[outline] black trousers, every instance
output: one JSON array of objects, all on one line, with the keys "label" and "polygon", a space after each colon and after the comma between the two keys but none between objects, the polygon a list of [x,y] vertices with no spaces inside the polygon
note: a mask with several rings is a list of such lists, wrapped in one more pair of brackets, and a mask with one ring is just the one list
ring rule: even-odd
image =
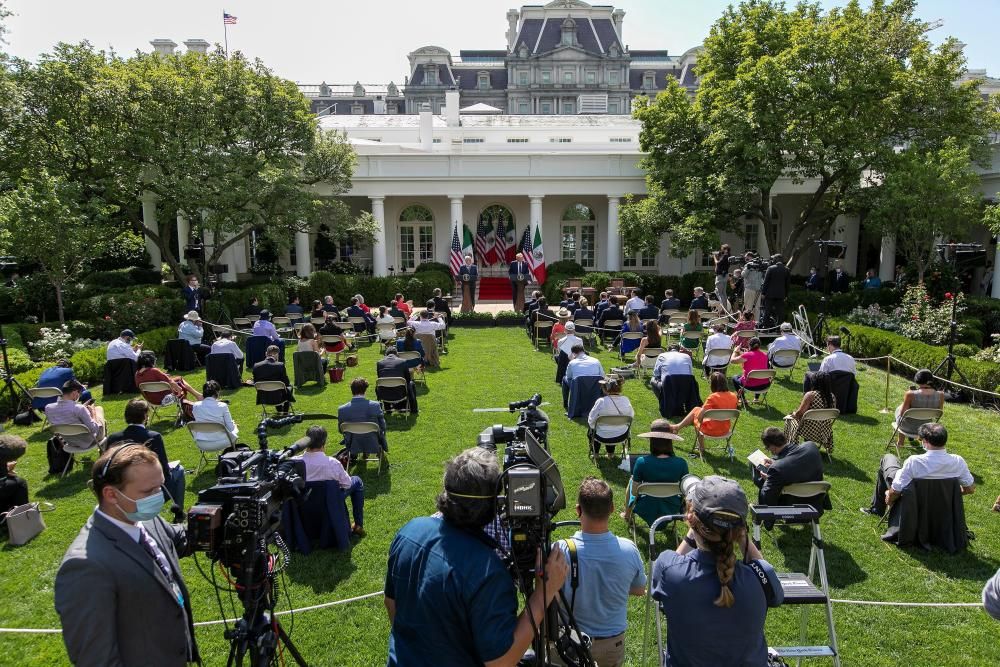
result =
[{"label": "black trousers", "polygon": [[[28,488],[27,483],[24,479],[12,474],[0,478],[0,513],[6,512],[13,508],[28,503]],[[0,465],[6,465],[1,462]]]},{"label": "black trousers", "polygon": [[897,456],[887,453],[882,457],[878,473],[876,479],[876,483],[870,510],[879,515],[883,515],[886,510],[885,495],[902,466]]},{"label": "black trousers", "polygon": [[777,326],[784,321],[786,297],[780,298],[766,298],[764,301],[764,314],[762,318],[766,324],[765,328]]}]

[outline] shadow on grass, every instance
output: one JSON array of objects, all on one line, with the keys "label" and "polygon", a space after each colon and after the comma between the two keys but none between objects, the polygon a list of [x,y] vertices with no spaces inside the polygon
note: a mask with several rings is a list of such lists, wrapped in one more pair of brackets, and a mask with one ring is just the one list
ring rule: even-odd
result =
[{"label": "shadow on grass", "polygon": [[350,466],[349,474],[360,477],[364,484],[364,494],[366,499],[371,499],[383,494],[390,493],[392,485],[392,472],[394,468],[402,466],[391,462],[391,455],[386,455],[386,461],[382,465],[381,474],[378,473],[379,462],[368,462],[360,461]]},{"label": "shadow on grass", "polygon": [[846,477],[850,479],[867,483],[873,483],[873,479],[868,472],[860,468],[850,461],[843,458],[838,458],[835,451],[832,461],[824,459],[824,474],[831,476]]},{"label": "shadow on grass", "polygon": [[859,414],[851,414],[847,415],[840,415],[837,420],[852,424],[865,425],[876,425],[880,423],[879,420],[873,417]]},{"label": "shadow on grass", "polygon": [[993,559],[984,559],[971,550],[975,543],[971,542],[968,550],[953,555],[938,549],[926,551],[918,547],[903,547],[902,550],[929,570],[936,573],[945,575],[951,578],[982,582],[988,580],[997,570],[1000,563]]},{"label": "shadow on grass", "polygon": [[385,415],[386,425],[387,432],[408,431],[416,425],[419,416],[408,413],[404,414],[396,413],[390,413]]},{"label": "shadow on grass", "polygon": [[[296,553],[292,558],[291,563],[286,573],[290,579],[300,585],[308,587],[315,593],[324,593],[334,590],[341,581],[350,578],[358,566],[351,560],[352,550],[340,551],[332,549],[315,549],[307,557]],[[351,537],[352,548],[357,542],[358,538]],[[293,606],[295,601],[293,597]]]},{"label": "shadow on grass", "polygon": [[[602,478],[606,481],[613,484],[627,485],[631,477],[630,473],[625,472],[619,468],[620,462],[620,457],[615,457],[610,459],[603,456],[597,459],[596,466],[599,470]],[[616,504],[624,508],[627,498],[623,498]],[[574,493],[568,493],[569,496],[574,496]]]},{"label": "shadow on grass", "polygon": [[46,499],[58,499],[73,496],[79,493],[81,488],[85,486],[91,477],[91,468],[95,459],[92,457],[82,462],[78,458],[73,469],[65,478],[61,478],[60,474],[46,476],[46,485],[32,491],[35,496]]},{"label": "shadow on grass", "polygon": [[[779,551],[785,556],[785,564],[789,571],[807,573],[811,549],[812,529],[809,524],[796,525],[778,524],[770,532],[762,530],[763,547]],[[842,588],[865,581],[868,577],[865,571],[860,567],[851,554],[828,540],[824,540],[824,553],[830,587]],[[770,535],[770,542],[763,535]],[[819,582],[818,574],[813,580]]]}]

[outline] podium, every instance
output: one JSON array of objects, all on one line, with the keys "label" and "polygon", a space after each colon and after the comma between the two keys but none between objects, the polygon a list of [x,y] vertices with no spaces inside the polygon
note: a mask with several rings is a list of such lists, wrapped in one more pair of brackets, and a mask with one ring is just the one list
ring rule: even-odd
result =
[{"label": "podium", "polygon": [[473,312],[475,305],[475,300],[476,280],[467,274],[461,274],[462,296],[462,303],[460,312],[464,313]]},{"label": "podium", "polygon": [[525,274],[517,274],[516,279],[511,281],[511,285],[513,293],[514,310],[519,313],[524,310],[524,296],[527,277]]}]

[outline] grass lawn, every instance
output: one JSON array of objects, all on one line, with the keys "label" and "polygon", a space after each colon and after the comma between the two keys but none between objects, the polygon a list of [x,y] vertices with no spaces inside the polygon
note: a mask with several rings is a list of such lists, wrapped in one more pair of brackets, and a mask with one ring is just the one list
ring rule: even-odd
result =
[{"label": "grass lawn", "polygon": [[[373,469],[361,473],[366,485],[366,535],[349,553],[315,552],[306,558],[295,553],[285,581],[292,606],[297,608],[382,590],[388,546],[397,530],[411,517],[433,513],[445,459],[476,443],[477,433],[494,422],[514,423],[508,414],[472,414],[473,407],[502,406],[540,391],[550,402],[550,445],[571,499],[584,476],[601,475],[611,483],[620,506],[628,476],[605,458],[597,467],[586,456],[586,425],[563,417],[553,364],[545,354],[535,352],[520,329],[455,329],[441,369],[427,373],[427,388],[420,387],[420,417],[389,419],[390,467],[377,479]],[[965,555],[903,551],[880,541],[876,520],[857,511],[870,501],[877,467],[890,433],[891,415],[882,414],[885,374],[868,368],[860,372],[859,414],[844,418],[835,425],[836,457],[826,467],[826,478],[832,482],[833,511],[825,514],[822,525],[833,598],[923,602],[974,602],[1000,562],[997,515],[989,511],[1000,489],[1000,463],[991,444],[1000,423],[995,412],[948,405],[943,420],[951,432],[950,450],[965,457],[977,479],[977,492],[966,500],[967,521],[977,537]],[[979,608],[898,608],[836,604],[834,611],[844,665],[1000,665],[997,625]],[[49,529],[23,548],[3,544],[0,559],[0,626],[34,628],[59,627],[53,604],[53,582],[61,556],[96,504],[86,485],[90,466],[77,467],[65,480],[46,476],[45,434],[36,427],[12,429],[30,440],[29,454],[18,464],[18,472],[28,480],[32,499],[54,502],[57,510],[44,516]],[[389,627],[380,597],[297,615],[282,620],[310,665],[385,665]],[[803,362],[791,382],[783,379],[770,391],[770,409],[756,408],[738,422],[735,463],[715,452],[704,462],[691,461],[691,472],[700,475],[716,473],[736,478],[755,499],[744,457],[759,445],[759,434],[766,425],[775,425],[800,402]],[[59,635],[0,635],[0,664],[49,666],[68,663]],[[806,571],[810,542],[801,526],[763,534],[763,554],[780,571]],[[197,621],[221,618],[215,595],[190,558],[182,561]],[[322,390],[306,387],[298,392],[297,411],[332,414],[350,397],[347,381]],[[187,469],[194,470],[199,456],[185,429],[173,429],[166,417],[151,426],[164,433],[170,459],[180,458]],[[770,645],[798,644],[799,607],[770,612],[766,632]],[[259,416],[252,389],[243,388],[226,396],[246,442],[250,442]],[[624,383],[636,411],[639,433],[658,415],[654,395],[638,380]],[[207,665],[224,664],[227,648],[220,625],[198,629],[197,638]],[[639,664],[643,603],[635,598],[630,606],[629,664]],[[362,349],[360,366],[348,370],[347,380],[361,373],[372,380],[378,347]],[[113,431],[123,427],[124,398],[102,401]],[[188,478],[186,507],[214,480],[207,470],[196,479]],[[821,607],[810,613],[810,643],[826,643]],[[302,435],[308,423],[272,435],[272,446],[285,446]],[[898,403],[909,382],[891,378],[891,407]],[[611,529],[627,536],[627,526],[615,516]],[[607,369],[618,361],[608,352],[599,354]],[[190,373],[187,380],[199,387],[204,374]],[[235,615],[224,596],[227,617]],[[660,537],[658,547],[666,547],[669,538]],[[691,438],[680,445],[686,455]],[[556,518],[574,518],[569,510]]]}]

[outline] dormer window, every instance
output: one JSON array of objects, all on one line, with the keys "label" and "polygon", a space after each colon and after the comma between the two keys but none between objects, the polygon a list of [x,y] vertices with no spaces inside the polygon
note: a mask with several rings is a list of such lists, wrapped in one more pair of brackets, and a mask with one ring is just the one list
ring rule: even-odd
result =
[{"label": "dormer window", "polygon": [[619,55],[619,50],[617,46],[617,44],[612,44],[609,49],[609,55],[612,57],[618,57]]},{"label": "dormer window", "polygon": [[364,87],[359,83],[361,82],[357,82],[354,86],[353,92],[355,97],[362,97],[365,95],[365,91]]},{"label": "dormer window", "polygon": [[425,85],[439,85],[438,70],[436,65],[429,65],[425,67]]},{"label": "dormer window", "polygon": [[479,72],[477,79],[477,86],[479,90],[489,90],[491,86],[490,85],[490,78],[489,74],[484,72]]},{"label": "dormer window", "polygon": [[643,76],[643,89],[650,90],[655,88],[655,73],[651,72],[646,72]]},{"label": "dormer window", "polygon": [[397,87],[391,80],[387,88],[387,92],[388,96],[396,97],[399,93]]},{"label": "dormer window", "polygon": [[522,43],[519,48],[518,54],[520,58],[527,58],[528,56],[528,51],[527,46],[523,43]]},{"label": "dormer window", "polygon": [[565,46],[577,45],[576,36],[576,22],[571,17],[567,17],[563,22],[561,28],[561,44]]}]

